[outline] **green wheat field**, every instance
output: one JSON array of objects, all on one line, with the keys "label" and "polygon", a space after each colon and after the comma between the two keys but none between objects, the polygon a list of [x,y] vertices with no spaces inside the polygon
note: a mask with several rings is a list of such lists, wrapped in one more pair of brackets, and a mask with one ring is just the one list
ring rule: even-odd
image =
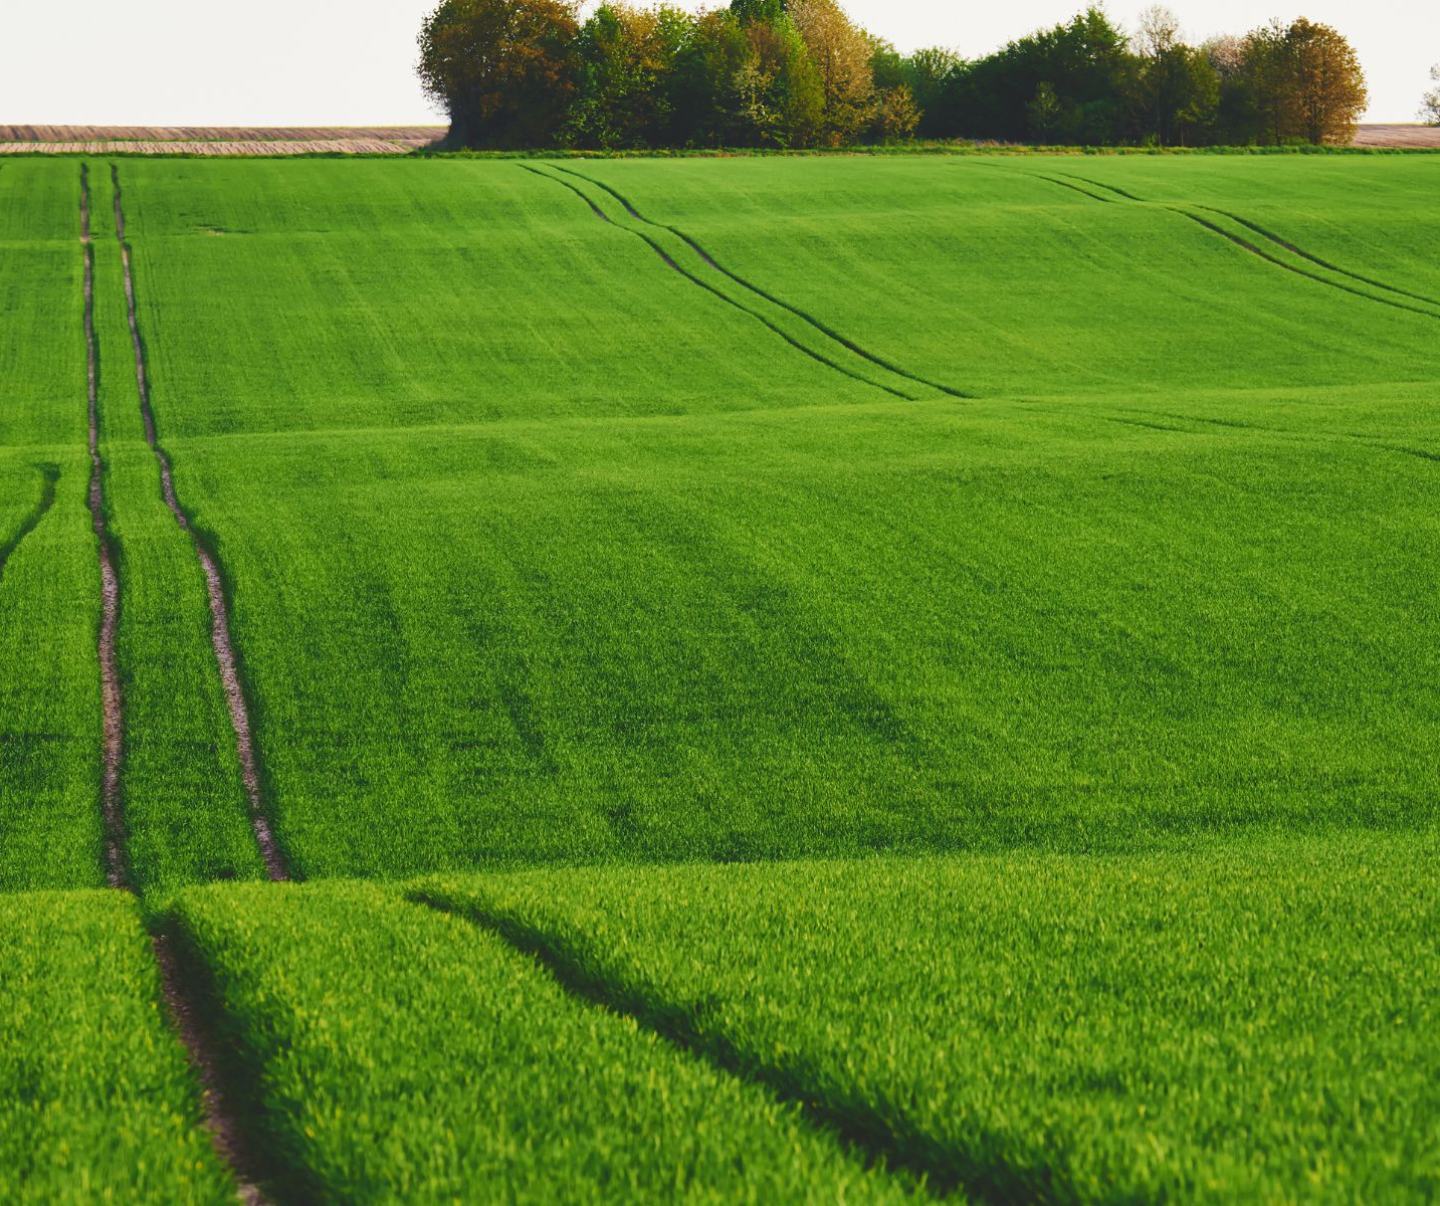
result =
[{"label": "green wheat field", "polygon": [[[670,159],[45,160],[0,167],[0,1200],[271,1202],[698,1200],[742,1201],[1427,1202],[1440,1182],[1440,156],[889,156]],[[113,564],[118,606],[103,603],[101,550]]]}]

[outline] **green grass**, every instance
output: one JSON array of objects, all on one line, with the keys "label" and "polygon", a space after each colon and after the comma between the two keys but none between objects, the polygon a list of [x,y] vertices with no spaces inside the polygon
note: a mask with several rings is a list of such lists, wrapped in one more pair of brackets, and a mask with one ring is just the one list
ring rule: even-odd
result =
[{"label": "green grass", "polygon": [[[224,1012],[243,1129],[266,1140],[278,1196],[454,1198],[475,1184],[514,1197],[868,1197],[912,1190],[907,1175],[983,1198],[1385,1200],[1436,1194],[1433,864],[1440,733],[1440,409],[1437,160],[1420,157],[900,157],[717,160],[119,161],[156,417],[184,508],[221,562],[270,813],[301,877],[388,880],[286,889],[214,882],[260,876],[199,565],[166,506],[141,425],[106,161],[90,163],[107,523],[120,569],[127,848],[146,909],[185,929],[192,986]],[[78,163],[0,166],[0,890],[95,887],[101,877],[98,565],[88,509]],[[130,1156],[150,1197],[207,1197],[218,1183],[130,901],[79,895],[8,897],[23,977],[0,988],[16,1017],[64,1016],[88,1062],[58,1064],[35,1019],[9,1039],[20,1109],[70,1131],[5,1130],[0,1189],[83,1197]],[[175,1130],[106,1127],[115,1110],[160,1111]],[[124,1102],[70,1093],[94,1069]],[[423,890],[468,920],[401,899],[403,881]]]},{"label": "green grass", "polygon": [[[1435,411],[1420,376],[1435,323],[1283,272],[1173,213],[1091,199],[981,162],[761,161],[587,164],[584,169],[697,238],[727,266],[883,358],[946,383],[1021,395],[967,402],[927,390],[907,404],[818,362],[665,265],[631,230],[598,222],[580,196],[516,164],[126,164],[143,315],[156,369],[156,407],[185,499],[224,557],[282,835],[306,875],[384,874],[537,860],[752,857],[1043,842],[1068,846],[1143,842],[1167,832],[1254,824],[1429,824],[1435,736],[1434,473]],[[999,344],[972,320],[981,310],[1024,346]],[[670,331],[679,322],[704,335],[704,356]]]},{"label": "green grass", "polygon": [[85,454],[86,409],[77,164],[24,164],[0,170],[0,470],[0,888],[8,890],[98,886],[101,881],[97,808],[100,730],[98,679],[94,634],[99,586],[85,496],[89,467]]},{"label": "green grass", "polygon": [[233,1196],[200,1121],[199,1093],[180,1046],[163,1015],[159,981],[136,903],[118,892],[17,893],[0,897],[0,933],[5,953],[4,975],[0,977],[0,1015],[6,1020],[0,1043],[0,1197],[9,1202],[167,1201],[223,1203]]},{"label": "green grass", "polygon": [[793,1107],[778,1105],[764,1090],[729,1077],[624,1019],[568,998],[545,971],[470,924],[409,904],[371,885],[328,884],[286,890],[263,886],[194,889],[181,894],[175,908],[183,940],[212,976],[217,1009],[252,1072],[235,1071],[236,1083],[250,1082],[272,1160],[273,1189],[281,1199],[369,1202],[704,1200],[726,1201],[881,1200],[904,1197],[898,1184],[866,1170],[831,1138],[804,1125]]},{"label": "green grass", "polygon": [[158,466],[145,440],[108,171],[91,171],[97,305],[95,318],[101,365],[101,451],[107,466],[106,487],[109,529],[120,550],[121,607],[117,651],[124,695],[126,741],[123,789],[132,873],[140,888],[159,890],[186,883],[259,877],[262,865],[247,820],[234,737],[210,640],[211,624],[203,575],[189,536],[180,530],[162,498]]},{"label": "green grass", "polygon": [[1432,1038],[1440,1019],[1434,842],[1354,837],[1110,858],[1020,854],[981,858],[539,872],[420,885],[419,897],[478,920],[552,960],[593,993],[852,1127],[898,1162],[929,1172],[933,1188],[959,1187],[985,1200],[1428,1201],[1440,1190],[1440,1065]]}]

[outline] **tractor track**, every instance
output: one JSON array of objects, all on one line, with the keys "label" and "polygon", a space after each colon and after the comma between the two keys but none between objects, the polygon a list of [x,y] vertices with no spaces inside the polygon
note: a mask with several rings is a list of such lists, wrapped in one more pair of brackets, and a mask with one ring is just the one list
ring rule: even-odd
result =
[{"label": "tractor track", "polygon": [[219,560],[189,519],[178,498],[170,458],[160,444],[150,394],[146,355],[140,331],[131,252],[127,239],[118,166],[112,165],[115,231],[120,250],[129,328],[133,347],[136,381],[146,441],[159,467],[162,495],[179,528],[188,535],[204,575],[212,623],[212,644],[234,732],[251,827],[269,879],[282,882],[293,878],[285,854],[276,836],[264,801],[262,774],[241,669],[232,636],[224,579]]},{"label": "tractor track", "polygon": [[[1151,202],[1122,188],[1071,173],[1059,173],[1067,179],[1030,172],[1037,178],[1071,189],[1102,203],[1116,203],[1116,198],[1132,204],[1161,206],[1188,219],[1277,267],[1360,298],[1440,321],[1440,313],[1408,304],[1400,298],[1440,307],[1440,301],[1422,294],[1412,292],[1339,266],[1312,253],[1243,216],[1217,207],[1196,203],[1190,208],[1166,202]],[[1395,296],[1381,297],[1327,278],[1290,263],[1243,237],[1225,229],[1194,210],[1226,219],[1299,259],[1326,271]],[[1082,186],[1103,190],[1115,196],[1099,195]]]},{"label": "tractor track", "polygon": [[41,495],[35,506],[27,515],[12,538],[0,547],[0,580],[3,580],[6,567],[10,559],[24,542],[38,527],[53,506],[60,472],[58,466],[48,464],[37,467],[42,479]]},{"label": "tractor track", "polygon": [[120,601],[117,549],[109,532],[104,491],[105,466],[99,448],[99,360],[94,318],[94,260],[88,168],[81,164],[81,239],[84,256],[84,331],[86,340],[88,449],[91,466],[88,490],[88,503],[97,546],[101,586],[98,655],[101,682],[102,730],[101,804],[103,856],[107,882],[112,887],[134,891],[127,859],[121,783],[124,755],[123,700],[117,653],[117,637]]},{"label": "tractor track", "polygon": [[[84,329],[87,353],[88,443],[91,466],[89,504],[98,546],[102,588],[99,650],[104,735],[101,802],[105,873],[108,887],[138,897],[138,889],[129,865],[123,810],[124,714],[116,645],[119,612],[118,551],[108,530],[104,491],[105,466],[100,452],[99,357],[95,326],[94,251],[88,170],[81,164],[81,239],[84,251]],[[247,1173],[252,1161],[238,1119],[224,1087],[215,1035],[209,1028],[175,956],[169,935],[156,929],[149,936],[165,1009],[202,1089],[202,1113],[217,1154],[232,1173],[239,1201],[246,1206],[265,1206],[267,1199]]]},{"label": "tractor track", "polygon": [[643,233],[618,225],[577,186],[568,181],[523,163],[522,169],[567,189],[583,200],[598,219],[643,241],[658,255],[665,265],[693,284],[757,321],[796,350],[823,365],[852,379],[881,390],[904,401],[915,401],[919,399],[893,388],[866,378],[802,343],[757,311],[736,300],[681,265],[656,241]]},{"label": "tractor track", "polygon": [[801,308],[766,290],[724,266],[699,242],[680,228],[648,218],[625,196],[608,184],[558,164],[551,164],[555,170],[585,181],[612,196],[634,220],[655,228],[666,231],[683,241],[706,265],[751,293],[799,318],[825,337],[835,342],[853,354],[881,369],[920,385],[958,399],[971,399],[972,395],[920,376],[884,358],[874,354]]}]

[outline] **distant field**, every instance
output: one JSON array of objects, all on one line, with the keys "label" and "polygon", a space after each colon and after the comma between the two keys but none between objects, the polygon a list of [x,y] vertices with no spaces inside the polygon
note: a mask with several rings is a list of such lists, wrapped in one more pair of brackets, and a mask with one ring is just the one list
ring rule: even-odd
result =
[{"label": "distant field", "polygon": [[[71,1175],[110,1192],[211,1201],[253,1181],[275,1200],[956,1197],[979,1200],[1432,1200],[1437,1182],[1435,769],[1440,757],[1440,157],[851,157],[572,161],[127,159],[9,160],[0,181],[0,890],[0,934],[29,960],[3,999],[24,1020],[0,1055],[14,1143],[0,1151],[6,1197],[46,1198]],[[105,1057],[73,1066],[45,1056],[41,1020],[70,1000],[65,1041]],[[117,572],[115,606],[102,603],[101,548]],[[202,1101],[223,1160],[196,1138]],[[101,687],[108,627],[119,685]],[[305,145],[254,129],[256,146]]]},{"label": "distant field", "polygon": [[1353,143],[1358,146],[1440,148],[1440,127],[1412,124],[1360,125]]},{"label": "distant field", "polygon": [[231,156],[255,156],[304,153],[402,153],[428,146],[444,136],[446,126],[351,127],[168,127],[0,125],[0,154],[47,153],[87,154],[142,153],[152,150],[160,153]]}]

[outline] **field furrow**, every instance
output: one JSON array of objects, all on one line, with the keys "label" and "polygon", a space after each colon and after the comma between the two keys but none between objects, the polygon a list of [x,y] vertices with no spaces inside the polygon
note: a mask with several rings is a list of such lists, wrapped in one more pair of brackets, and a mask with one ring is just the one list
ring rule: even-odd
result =
[{"label": "field furrow", "polygon": [[337,883],[290,888],[267,886],[186,890],[173,907],[177,955],[205,961],[215,996],[206,1005],[228,1039],[268,1167],[266,1185],[279,1200],[387,1201],[520,1200],[901,1200],[908,1186],[872,1168],[761,1088],[724,1074],[621,1017],[570,997],[541,967],[465,921],[409,904],[379,886]]},{"label": "field furrow", "polygon": [[231,633],[226,583],[217,557],[205,535],[194,528],[176,493],[170,458],[160,443],[151,402],[145,348],[139,328],[135,283],[126,229],[118,167],[112,166],[114,231],[120,252],[127,318],[131,338],[137,392],[145,439],[159,470],[162,497],[180,530],[188,536],[203,574],[211,618],[211,642],[231,722],[251,826],[268,878],[281,881],[290,877],[287,860],[274,831],[262,789],[262,775],[240,663]]},{"label": "field furrow", "polygon": [[[919,400],[914,393],[876,378],[863,366],[848,366],[839,358],[848,353],[868,362],[871,368],[882,368],[892,376],[899,376],[875,361],[842,342],[832,351],[821,350],[783,325],[783,320],[756,307],[754,299],[747,301],[736,297],[682,264],[677,256],[684,256],[684,249],[700,255],[695,247],[684,240],[667,248],[661,240],[607,212],[594,196],[570,181],[527,165],[526,170],[567,188],[585,201],[600,220],[624,230],[640,239],[654,251],[664,264],[686,280],[751,317],[795,350],[836,372],[873,386],[907,402]],[[794,311],[788,307],[777,307],[771,302],[771,308]],[[622,201],[623,208],[633,214],[628,205]],[[566,174],[585,180],[575,173]]]},{"label": "field furrow", "polygon": [[1025,854],[933,860],[534,872],[418,885],[416,895],[535,951],[588,994],[834,1120],[894,1164],[926,1173],[928,1187],[982,1201],[1251,1200],[1344,1196],[1423,1202],[1436,1192],[1437,1061],[1427,1036],[1437,1020],[1433,933],[1440,911],[1433,875],[1434,838],[1331,835],[1114,858]]},{"label": "field furrow", "polygon": [[890,375],[903,378],[916,385],[956,398],[969,397],[964,392],[920,377],[871,353],[811,315],[759,287],[723,266],[698,242],[677,227],[656,222],[643,215],[625,196],[609,185],[559,164],[552,164],[553,168],[600,188],[620,202],[628,215],[644,225],[673,234],[691,249],[705,266],[723,275],[755,297],[787,311],[813,328],[824,337]]},{"label": "field furrow", "polygon": [[87,166],[81,165],[81,237],[85,258],[84,298],[87,363],[88,446],[91,468],[88,498],[100,569],[98,660],[100,670],[103,735],[101,758],[100,805],[104,834],[103,855],[107,881],[112,888],[128,888],[133,884],[127,856],[121,779],[124,756],[124,709],[116,646],[120,599],[116,549],[109,533],[105,492],[106,467],[100,448],[99,374],[95,316],[95,257],[91,227],[91,200]]}]

